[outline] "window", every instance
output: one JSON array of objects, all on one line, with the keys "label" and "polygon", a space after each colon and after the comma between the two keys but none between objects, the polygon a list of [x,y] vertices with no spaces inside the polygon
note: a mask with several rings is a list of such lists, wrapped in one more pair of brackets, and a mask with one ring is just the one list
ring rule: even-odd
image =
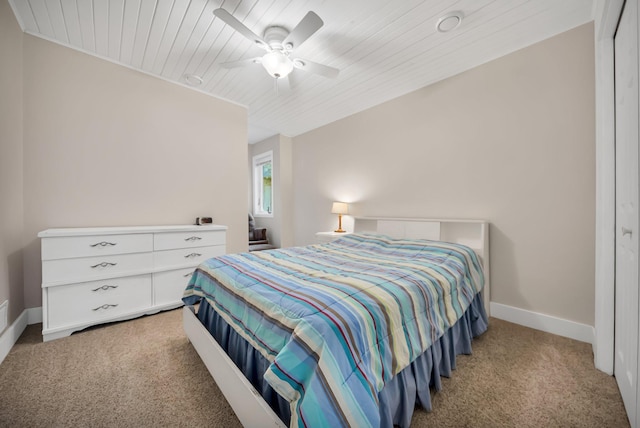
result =
[{"label": "window", "polygon": [[273,216],[273,210],[273,152],[270,151],[265,153],[258,155],[253,158],[253,185],[254,215],[259,216]]}]

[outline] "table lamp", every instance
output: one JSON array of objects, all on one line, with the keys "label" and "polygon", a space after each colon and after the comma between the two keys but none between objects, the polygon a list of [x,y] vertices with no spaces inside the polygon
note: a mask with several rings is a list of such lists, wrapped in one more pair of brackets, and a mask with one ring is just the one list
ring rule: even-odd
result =
[{"label": "table lamp", "polygon": [[338,229],[333,232],[342,233],[346,232],[346,231],[342,229],[342,223],[341,225],[342,215],[344,214],[348,214],[348,205],[347,203],[339,202],[333,202],[332,208],[331,212],[334,214],[338,214],[338,218],[339,222]]}]

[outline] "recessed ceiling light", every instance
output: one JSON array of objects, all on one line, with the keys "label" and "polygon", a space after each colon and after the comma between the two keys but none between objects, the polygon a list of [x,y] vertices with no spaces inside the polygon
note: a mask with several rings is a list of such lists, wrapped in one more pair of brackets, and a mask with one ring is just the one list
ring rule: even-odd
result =
[{"label": "recessed ceiling light", "polygon": [[198,86],[202,84],[203,83],[203,79],[199,76],[192,74],[184,74],[184,79],[188,85],[193,86]]},{"label": "recessed ceiling light", "polygon": [[436,29],[440,32],[448,32],[453,30],[459,26],[464,16],[462,12],[456,11],[458,12],[452,12],[441,17],[438,21],[436,25]]}]

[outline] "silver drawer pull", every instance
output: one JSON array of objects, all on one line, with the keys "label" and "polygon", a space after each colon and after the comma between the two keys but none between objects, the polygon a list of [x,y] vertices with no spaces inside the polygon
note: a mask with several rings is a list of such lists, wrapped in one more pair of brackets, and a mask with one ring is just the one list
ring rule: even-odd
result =
[{"label": "silver drawer pull", "polygon": [[117,264],[118,263],[103,262],[95,265],[92,265],[91,268],[95,268],[102,267],[102,268],[116,266]]},{"label": "silver drawer pull", "polygon": [[188,254],[183,257],[188,258],[198,257],[202,256],[202,254],[193,252],[193,253]]},{"label": "silver drawer pull", "polygon": [[104,285],[102,286],[92,290],[94,292],[98,291],[99,290],[105,290],[105,291],[110,289],[114,289],[118,288],[118,286],[110,285]]},{"label": "silver drawer pull", "polygon": [[102,309],[106,310],[111,308],[116,307],[119,305],[117,304],[104,304],[102,305],[97,307],[93,309],[93,311],[97,311],[101,309]]},{"label": "silver drawer pull", "polygon": [[183,277],[189,277],[193,275],[193,271],[191,272],[190,272],[186,274],[183,275]]},{"label": "silver drawer pull", "polygon": [[108,242],[104,241],[100,242],[90,245],[90,247],[94,247],[101,246],[99,247],[114,246],[118,244],[116,243]]},{"label": "silver drawer pull", "polygon": [[188,238],[185,238],[185,241],[193,241],[200,240],[203,238],[196,236],[192,236]]}]

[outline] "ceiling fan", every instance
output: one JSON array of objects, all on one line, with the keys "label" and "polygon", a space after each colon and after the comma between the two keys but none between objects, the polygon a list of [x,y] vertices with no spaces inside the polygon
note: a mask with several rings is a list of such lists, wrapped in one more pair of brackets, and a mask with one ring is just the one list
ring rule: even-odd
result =
[{"label": "ceiling fan", "polygon": [[323,22],[318,15],[311,11],[307,13],[304,17],[291,32],[280,26],[271,26],[265,29],[263,38],[257,35],[224,9],[218,7],[213,13],[228,25],[267,52],[264,56],[223,63],[219,65],[228,68],[232,68],[255,64],[261,64],[270,75],[277,80],[285,78],[292,72],[294,68],[320,75],[329,78],[336,78],[339,73],[338,69],[304,59],[292,57],[293,52],[313,34],[323,26]]}]

